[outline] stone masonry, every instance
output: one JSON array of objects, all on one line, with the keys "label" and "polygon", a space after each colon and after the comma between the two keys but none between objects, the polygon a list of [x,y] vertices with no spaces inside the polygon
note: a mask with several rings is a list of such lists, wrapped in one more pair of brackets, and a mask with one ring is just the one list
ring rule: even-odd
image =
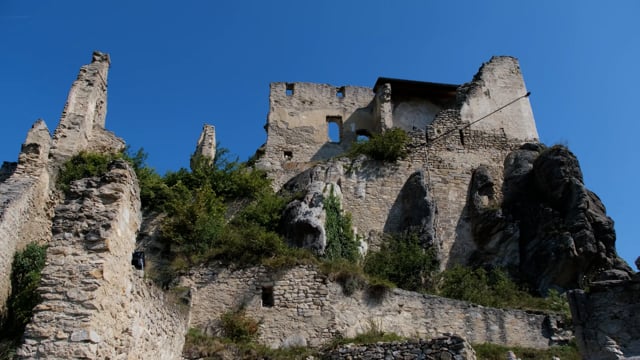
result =
[{"label": "stone masonry", "polygon": [[162,292],[145,282],[130,263],[141,218],[139,192],[134,172],[124,160],[111,164],[111,170],[101,178],[87,178],[74,183],[64,203],[57,207],[53,223],[53,237],[47,250],[47,260],[39,290],[44,300],[34,310],[34,315],[25,332],[24,344],[18,351],[19,358],[28,359],[42,358],[127,359],[176,359],[180,354],[186,330],[186,315],[165,301]]},{"label": "stone masonry", "polygon": [[[538,136],[523,79],[516,59],[509,57],[495,57],[482,66],[471,82],[459,86],[380,78],[372,91],[366,88],[345,87],[340,98],[340,88],[327,85],[300,83],[289,84],[279,83],[272,84],[265,151],[257,166],[267,170],[276,188],[281,188],[285,183],[306,170],[315,166],[328,169],[339,168],[338,174],[333,171],[325,183],[339,185],[345,211],[350,212],[358,233],[375,249],[379,236],[395,219],[390,218],[397,206],[401,189],[412,174],[423,171],[429,195],[435,202],[434,235],[443,268],[458,263],[466,263],[475,249],[466,204],[472,172],[482,165],[495,174],[502,174],[506,155],[526,141],[538,142]],[[394,164],[358,159],[354,161],[346,159],[332,160],[326,165],[316,162],[343,154],[360,135],[370,136],[393,127],[398,127],[408,132],[412,140],[410,157]],[[328,141],[328,122],[340,123],[340,141]]]},{"label": "stone masonry", "polygon": [[49,132],[44,122],[39,120],[31,128],[23,145],[18,164],[12,175],[0,184],[0,320],[2,316],[6,302],[11,290],[11,266],[15,252],[22,249],[31,242],[45,243],[50,238],[51,210],[52,206],[49,193],[50,177],[47,168],[49,149],[51,142]]},{"label": "stone masonry", "polygon": [[544,349],[553,344],[567,341],[571,333],[563,331],[564,323],[561,316],[515,310],[488,308],[460,301],[396,289],[391,290],[383,297],[375,296],[365,290],[358,291],[350,296],[345,296],[340,285],[310,266],[301,266],[285,271],[269,271],[263,267],[233,271],[226,269],[202,268],[182,279],[182,285],[191,287],[192,303],[190,327],[197,327],[210,334],[219,335],[219,318],[226,312],[243,308],[247,316],[260,321],[260,341],[274,348],[294,344],[318,346],[328,342],[337,335],[351,337],[369,330],[374,326],[379,330],[413,338],[433,338],[445,333],[456,333],[473,343],[491,343]]},{"label": "stone masonry", "polygon": [[107,79],[109,64],[109,55],[94,51],[91,64],[82,67],[76,80],[71,87],[59,124],[52,139],[44,121],[38,120],[30,131],[20,153],[17,167],[10,176],[0,184],[0,248],[4,251],[0,251],[0,319],[10,292],[10,270],[14,254],[31,242],[46,243],[50,238],[51,219],[57,198],[54,186],[58,171],[63,162],[82,151],[94,151],[106,153],[118,152],[124,148],[124,142],[108,131],[104,129],[106,111]]}]

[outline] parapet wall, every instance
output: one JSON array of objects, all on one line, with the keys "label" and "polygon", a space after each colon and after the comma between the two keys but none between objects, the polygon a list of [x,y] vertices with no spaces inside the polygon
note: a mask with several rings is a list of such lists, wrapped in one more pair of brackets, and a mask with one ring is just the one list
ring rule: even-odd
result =
[{"label": "parapet wall", "polygon": [[101,178],[88,178],[73,183],[64,203],[57,207],[53,223],[53,237],[47,249],[47,262],[42,274],[40,291],[43,300],[34,310],[34,315],[26,330],[24,343],[18,351],[19,359],[52,358],[116,359],[125,357],[129,359],[177,359],[182,348],[186,331],[186,315],[167,304],[161,291],[146,283],[130,264],[141,219],[139,192],[135,174],[126,162],[119,161],[112,164],[109,172]]},{"label": "parapet wall", "polygon": [[183,284],[192,287],[192,309],[190,326],[199,328],[210,334],[219,334],[219,316],[234,309],[244,308],[246,315],[260,321],[260,341],[272,347],[280,347],[286,345],[305,345],[318,346],[338,335],[349,337],[371,330],[372,325],[385,332],[391,332],[408,337],[433,338],[445,333],[456,333],[473,343],[487,342],[511,346],[546,348],[553,343],[554,332],[562,322],[559,317],[522,311],[488,308],[454,300],[396,289],[392,290],[383,298],[378,298],[363,291],[357,291],[351,296],[343,295],[341,286],[330,280],[311,266],[301,266],[286,271],[271,272],[262,267],[236,271],[202,268],[182,280]]}]

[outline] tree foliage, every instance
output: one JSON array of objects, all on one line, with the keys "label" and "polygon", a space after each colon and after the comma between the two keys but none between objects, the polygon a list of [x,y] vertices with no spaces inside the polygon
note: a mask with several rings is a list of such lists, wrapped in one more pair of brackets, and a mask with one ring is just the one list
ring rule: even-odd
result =
[{"label": "tree foliage", "polygon": [[325,227],[327,242],[324,258],[328,260],[344,259],[355,262],[359,260],[360,256],[358,249],[358,242],[355,237],[352,224],[351,215],[347,213],[343,215],[340,202],[337,196],[335,195],[332,187],[328,196],[324,199],[323,203],[326,215]]},{"label": "tree foliage", "polygon": [[421,244],[418,236],[412,233],[405,234],[388,234],[384,237],[383,242],[379,251],[368,254],[364,263],[364,269],[367,274],[393,282],[399,287],[407,290],[416,291],[424,291],[431,287],[431,282],[434,275],[438,269],[438,262],[434,250],[430,249],[425,250]]}]

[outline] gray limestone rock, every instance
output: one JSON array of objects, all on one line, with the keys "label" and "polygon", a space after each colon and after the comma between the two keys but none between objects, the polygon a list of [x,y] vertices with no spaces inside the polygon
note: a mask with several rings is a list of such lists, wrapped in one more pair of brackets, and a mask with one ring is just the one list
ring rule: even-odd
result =
[{"label": "gray limestone rock", "polygon": [[544,149],[538,144],[526,144],[506,157],[502,190],[503,198],[502,205],[497,201],[492,178],[482,167],[475,171],[468,200],[473,227],[475,241],[480,247],[473,257],[477,265],[506,266],[512,265],[518,276],[523,278],[542,294],[550,288],[571,289],[580,287],[586,279],[596,278],[600,272],[606,278],[625,279],[632,273],[631,268],[616,254],[613,224],[599,198],[584,186],[581,171],[576,157],[564,146],[555,146]]},{"label": "gray limestone rock", "polygon": [[425,176],[423,171],[417,171],[410,176],[405,183],[399,193],[389,213],[384,229],[388,233],[397,233],[410,232],[417,233],[422,243],[425,247],[435,245],[435,233],[434,229],[435,205],[425,181]]}]

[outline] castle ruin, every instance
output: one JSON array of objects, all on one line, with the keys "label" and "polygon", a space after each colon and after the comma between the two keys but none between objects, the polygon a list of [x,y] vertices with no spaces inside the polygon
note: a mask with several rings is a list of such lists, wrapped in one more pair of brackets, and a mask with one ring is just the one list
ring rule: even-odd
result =
[{"label": "castle ruin", "polygon": [[[142,225],[139,188],[134,170],[124,161],[113,161],[107,174],[74,182],[66,196],[53,188],[62,163],[81,152],[117,153],[124,149],[124,142],[105,129],[109,56],[96,51],[90,64],[83,66],[70,91],[61,119],[52,138],[43,120],[38,120],[29,131],[16,165],[4,163],[0,171],[0,315],[4,312],[11,289],[10,274],[14,253],[32,242],[47,244],[47,260],[39,290],[44,301],[37,305],[17,354],[20,359],[51,358],[84,358],[179,359],[188,327],[195,327],[209,334],[218,332],[220,315],[243,306],[249,316],[260,320],[260,341],[272,347],[321,346],[337,336],[352,336],[367,331],[374,323],[380,330],[410,337],[436,337],[452,331],[472,342],[543,348],[568,341],[573,334],[560,315],[488,307],[392,288],[385,297],[374,297],[361,289],[347,296],[338,284],[310,264],[280,271],[258,266],[240,270],[207,265],[193,269],[179,280],[188,291],[190,302],[185,309],[167,298],[171,296],[148,281],[130,263]],[[539,153],[538,134],[517,59],[496,56],[484,65],[469,83],[457,85],[379,78],[372,88],[301,83],[271,83],[266,143],[255,167],[266,170],[276,188],[322,192],[330,186],[340,196],[343,209],[353,215],[353,223],[360,238],[374,250],[382,234],[410,228],[418,231],[437,250],[442,267],[468,263],[476,251],[497,252],[499,265],[518,264],[524,252],[502,243],[501,229],[486,243],[479,243],[476,232],[477,211],[498,212],[504,192],[534,167],[533,161]],[[593,295],[576,294],[579,340],[591,358],[612,358],[637,354],[636,327],[624,332],[618,320],[605,316],[604,304],[612,298],[623,307],[628,301],[625,285],[637,292],[637,274],[633,282],[617,282],[616,294],[609,296],[601,286]],[[409,156],[389,165],[371,159],[342,157],[354,143],[394,128],[402,129],[410,136]],[[628,272],[611,251],[612,222],[582,185],[578,168],[570,190],[585,200],[574,207],[591,209],[589,214],[571,214],[583,222],[596,221],[599,228],[577,228],[576,232],[606,237],[608,248],[602,245],[603,261],[614,275],[627,276]],[[205,124],[195,152],[208,159],[215,159],[215,128]],[[319,237],[306,229],[296,232],[295,225],[289,235]],[[596,353],[602,337],[611,350]],[[601,319],[611,325],[604,330],[590,320]],[[632,306],[619,313],[628,316],[638,315]],[[306,196],[308,208],[316,205]],[[458,337],[444,337],[442,343]]]}]

